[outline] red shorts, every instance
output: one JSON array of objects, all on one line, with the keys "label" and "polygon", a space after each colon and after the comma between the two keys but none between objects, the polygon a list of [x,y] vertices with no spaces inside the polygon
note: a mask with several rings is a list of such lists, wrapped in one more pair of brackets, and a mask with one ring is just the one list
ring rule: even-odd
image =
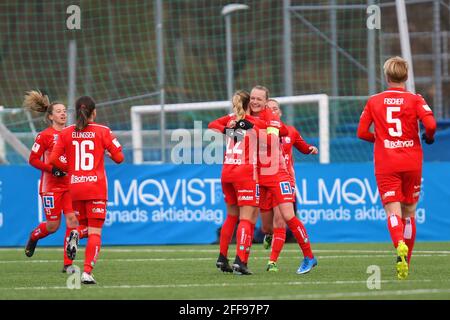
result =
[{"label": "red shorts", "polygon": [[77,216],[77,217],[81,224],[88,225],[92,227],[101,228],[106,217],[106,200],[82,200],[80,201],[73,201],[73,207]]},{"label": "red shorts", "polygon": [[222,182],[222,190],[224,195],[224,199],[226,203],[230,205],[247,206],[253,206],[257,207],[259,204],[259,186],[255,181],[251,180],[249,181],[236,182],[230,183],[226,182]]},{"label": "red shorts", "polygon": [[282,203],[289,202],[295,202],[295,186],[293,181],[282,181],[280,182],[267,183],[263,186],[260,186],[260,209],[264,211],[268,211],[274,207]]},{"label": "red shorts", "polygon": [[42,202],[47,221],[58,221],[61,217],[61,213],[67,214],[73,212],[72,203],[72,199],[69,191],[64,191],[62,192],[43,192],[41,195]]},{"label": "red shorts", "polygon": [[416,171],[409,171],[385,174],[376,174],[376,179],[382,204],[384,205],[391,202],[401,202],[407,204],[413,204],[418,201],[421,188],[421,170]]}]

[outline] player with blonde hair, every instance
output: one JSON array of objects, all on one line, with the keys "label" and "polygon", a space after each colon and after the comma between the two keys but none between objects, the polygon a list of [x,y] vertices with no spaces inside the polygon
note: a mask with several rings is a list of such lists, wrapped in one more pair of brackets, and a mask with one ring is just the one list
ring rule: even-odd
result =
[{"label": "player with blonde hair", "polygon": [[[397,252],[396,268],[398,279],[406,279],[408,275],[411,256],[415,240],[416,231],[415,214],[421,188],[423,154],[419,134],[418,119],[422,122],[425,128],[422,138],[427,144],[433,144],[436,125],[432,110],[421,95],[407,91],[405,83],[408,78],[408,64],[402,57],[391,57],[384,63],[384,75],[389,88],[385,91],[370,97],[361,115],[357,132],[357,136],[361,139],[374,143],[374,158],[375,174],[381,200],[387,215],[388,229],[394,246]],[[374,132],[370,132],[370,126],[374,123]]]},{"label": "player with blonde hair", "polygon": [[25,254],[29,257],[33,256],[38,240],[43,238],[57,231],[61,222],[61,213],[64,213],[66,220],[66,236],[64,240],[64,267],[63,271],[68,271],[68,267],[71,265],[76,253],[76,246],[72,246],[71,250],[67,250],[67,242],[74,244],[77,243],[78,239],[68,238],[71,231],[76,229],[81,237],[86,234],[86,227],[78,224],[78,220],[72,207],[72,199],[69,190],[69,178],[66,173],[62,169],[55,166],[50,163],[50,155],[59,137],[60,132],[65,127],[67,120],[67,110],[64,104],[57,102],[50,103],[48,96],[38,91],[33,90],[26,93],[23,104],[25,108],[36,112],[45,113],[45,121],[50,126],[38,134],[32,147],[29,159],[30,165],[42,171],[40,182],[39,191],[45,212],[46,220],[38,225],[32,232],[25,248]]}]

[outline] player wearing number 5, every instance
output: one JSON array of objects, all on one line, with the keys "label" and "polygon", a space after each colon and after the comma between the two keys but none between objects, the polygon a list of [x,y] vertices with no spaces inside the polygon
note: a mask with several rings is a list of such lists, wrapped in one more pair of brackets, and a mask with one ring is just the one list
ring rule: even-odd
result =
[{"label": "player wearing number 5", "polygon": [[[73,201],[74,210],[78,212],[80,221],[86,221],[88,226],[88,240],[85,254],[84,269],[82,276],[82,284],[96,284],[91,272],[97,260],[101,245],[101,233],[106,215],[107,189],[107,180],[104,165],[105,151],[109,152],[111,159],[117,163],[121,163],[124,159],[121,146],[108,127],[94,123],[96,116],[95,101],[90,97],[84,96],[77,99],[76,104],[76,124],[62,130],[58,141],[51,154],[50,162],[60,167],[59,158],[62,154],[66,154],[67,162],[67,168],[70,178],[70,189]],[[70,233],[70,238],[78,237],[76,229]]]},{"label": "player wearing number 5", "polygon": [[[408,75],[408,66],[406,61],[399,57],[392,57],[384,63],[384,72],[389,89],[371,97],[368,101],[361,116],[357,134],[359,138],[374,143],[374,156],[375,174],[380,196],[387,215],[388,227],[393,243],[397,251],[397,274],[399,279],[406,279],[416,234],[415,216],[416,206],[419,198],[421,182],[423,153],[419,136],[418,119],[422,122],[425,128],[422,138],[427,144],[433,144],[436,124],[432,111],[421,95],[405,91],[405,85]],[[370,132],[370,125],[374,123],[374,132]]]}]

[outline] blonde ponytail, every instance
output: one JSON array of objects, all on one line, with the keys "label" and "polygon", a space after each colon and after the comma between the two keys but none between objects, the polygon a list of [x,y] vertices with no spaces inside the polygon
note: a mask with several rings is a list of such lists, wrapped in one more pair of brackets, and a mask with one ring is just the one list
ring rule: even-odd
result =
[{"label": "blonde ponytail", "polygon": [[236,122],[245,118],[246,110],[247,110],[250,99],[250,95],[247,91],[243,90],[237,90],[233,96],[232,100],[233,110],[235,114],[236,118]]},{"label": "blonde ponytail", "polygon": [[26,93],[24,97],[23,106],[28,109],[33,111],[40,112],[47,112],[50,106],[50,102],[48,96],[43,94],[39,91],[32,90],[27,92]]}]

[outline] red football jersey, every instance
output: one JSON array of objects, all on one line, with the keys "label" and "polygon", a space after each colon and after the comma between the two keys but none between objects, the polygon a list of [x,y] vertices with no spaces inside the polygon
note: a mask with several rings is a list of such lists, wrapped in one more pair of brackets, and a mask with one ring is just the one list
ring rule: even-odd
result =
[{"label": "red football jersey", "polygon": [[[262,185],[276,181],[282,181],[289,180],[290,178],[279,140],[279,138],[273,135],[268,135],[263,131],[258,135],[260,143],[258,150],[258,182]],[[278,115],[276,115],[270,108],[266,108],[259,113],[259,114],[256,118],[263,120],[268,127],[275,127],[280,129],[279,134],[280,137],[287,136],[288,132],[287,127],[281,121]]]},{"label": "red football jersey", "polygon": [[[246,131],[245,138],[241,141],[235,142],[233,138],[226,136],[226,146],[222,171],[222,182],[235,182],[253,180],[257,180],[257,173],[256,169],[257,163],[257,135],[260,128],[259,126],[264,124],[251,116],[247,115],[244,118],[254,124],[253,129]],[[208,126],[208,128],[217,130],[223,132],[231,120],[236,120],[236,114],[232,113],[228,115],[212,121]]]},{"label": "red football jersey", "polygon": [[295,127],[291,126],[286,126],[288,130],[288,136],[281,136],[281,146],[284,158],[290,175],[295,180],[294,162],[292,149],[294,145],[295,148],[304,154],[309,154],[311,150],[309,150],[310,145],[307,143],[305,141]]},{"label": "red football jersey", "polygon": [[374,95],[368,101],[361,116],[358,131],[358,135],[366,133],[371,124],[374,123],[374,132],[375,140],[374,153],[375,173],[387,173],[418,170],[421,170],[422,164],[423,156],[419,133],[418,121],[429,115],[433,115],[432,111],[425,101],[420,95],[411,93],[400,88],[390,88],[384,92]]},{"label": "red football jersey", "polygon": [[104,166],[104,158],[106,149],[112,156],[122,151],[121,145],[108,127],[94,123],[89,123],[85,129],[81,131],[75,131],[75,125],[69,126],[62,131],[51,156],[54,159],[65,153],[68,165],[68,172],[70,176],[70,189],[73,201],[84,200],[107,200],[107,179]]},{"label": "red football jersey", "polygon": [[52,175],[52,166],[50,163],[50,155],[54,146],[58,139],[60,132],[51,127],[49,127],[38,134],[32,147],[29,159],[29,163],[36,168],[42,171],[40,182],[39,191],[40,194],[47,192],[58,192],[67,191],[69,188],[69,176],[61,177],[56,177]]}]

